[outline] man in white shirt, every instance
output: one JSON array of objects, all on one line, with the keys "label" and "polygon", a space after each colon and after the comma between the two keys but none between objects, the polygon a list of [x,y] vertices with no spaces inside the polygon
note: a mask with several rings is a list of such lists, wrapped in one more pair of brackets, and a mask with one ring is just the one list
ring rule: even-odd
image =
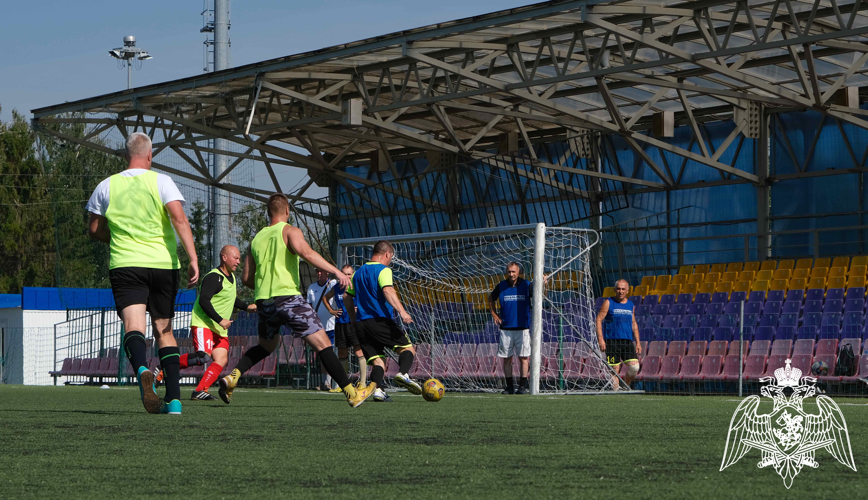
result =
[{"label": "man in white shirt", "polygon": [[[334,298],[328,299],[325,297],[335,284],[336,280],[328,278],[328,272],[321,269],[316,269],[317,277],[317,281],[308,286],[306,299],[309,304],[311,304],[318,315],[329,338],[333,347],[335,339],[334,333],[335,327],[335,316],[329,312],[329,310],[323,302],[329,299],[329,307],[337,308]],[[331,379],[326,372],[324,367],[322,367],[322,383],[319,390],[331,390]],[[339,388],[334,392],[340,392]]]}]

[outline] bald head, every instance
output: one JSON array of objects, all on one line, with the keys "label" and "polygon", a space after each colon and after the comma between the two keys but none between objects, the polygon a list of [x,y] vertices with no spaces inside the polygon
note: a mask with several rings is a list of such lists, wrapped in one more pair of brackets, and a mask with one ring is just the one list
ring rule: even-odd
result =
[{"label": "bald head", "polygon": [[127,160],[132,162],[134,160],[147,160],[152,151],[152,142],[150,138],[147,134],[140,132],[136,132],[128,136],[125,146]]},{"label": "bald head", "polygon": [[240,253],[237,247],[230,245],[226,245],[220,250],[221,265],[227,272],[235,272],[235,271],[240,263]]},{"label": "bald head", "polygon": [[628,281],[624,279],[620,279],[615,282],[614,290],[615,288],[615,297],[618,301],[623,303],[627,300],[627,296],[630,287]]}]

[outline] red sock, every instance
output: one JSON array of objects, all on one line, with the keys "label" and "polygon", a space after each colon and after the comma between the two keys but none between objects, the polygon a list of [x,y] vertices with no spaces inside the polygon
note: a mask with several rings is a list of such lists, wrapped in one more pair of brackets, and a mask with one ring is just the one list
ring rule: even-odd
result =
[{"label": "red sock", "polygon": [[218,378],[224,366],[219,365],[218,363],[212,362],[209,366],[199,384],[196,389],[196,391],[204,391],[208,389]]},{"label": "red sock", "polygon": [[180,369],[184,369],[189,367],[188,362],[188,354],[184,354],[180,356]]}]

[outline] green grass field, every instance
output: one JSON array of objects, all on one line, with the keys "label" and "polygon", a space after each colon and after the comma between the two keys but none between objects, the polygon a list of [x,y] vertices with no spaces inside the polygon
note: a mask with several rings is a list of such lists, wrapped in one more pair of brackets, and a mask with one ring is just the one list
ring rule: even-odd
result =
[{"label": "green grass field", "polygon": [[[232,404],[185,401],[183,416],[147,415],[138,400],[138,388],[44,387],[0,386],[0,498],[148,498],[156,496],[217,499],[222,498],[597,498],[859,498],[867,485],[862,467],[868,467],[868,407],[863,399],[837,399],[848,424],[858,473],[850,471],[824,451],[817,452],[818,469],[804,468],[788,492],[773,469],[758,469],[759,453],[753,450],[732,468],[718,472],[729,422],[738,401],[735,397],[583,396],[548,397],[450,394],[436,404],[403,393],[393,394],[394,404],[368,402],[353,411],[340,395],[284,390],[237,390]],[[805,411],[816,412],[816,406],[810,401]]]}]

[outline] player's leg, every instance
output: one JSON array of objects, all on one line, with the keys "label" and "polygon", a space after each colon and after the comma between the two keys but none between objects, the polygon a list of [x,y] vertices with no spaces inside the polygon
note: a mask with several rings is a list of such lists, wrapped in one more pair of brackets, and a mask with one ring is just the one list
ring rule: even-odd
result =
[{"label": "player's leg", "polygon": [[639,370],[639,365],[638,354],[634,342],[630,340],[624,340],[622,354],[623,361],[627,366],[627,373],[624,379],[625,383],[629,386],[632,386],[632,383]]},{"label": "player's leg", "polygon": [[212,360],[196,388],[191,395],[191,399],[210,401],[216,399],[208,392],[208,388],[219,378],[219,374],[228,361],[228,350],[229,346],[228,337],[225,337],[206,329],[204,344],[205,353]]},{"label": "player's leg", "polygon": [[606,353],[607,363],[613,371],[612,380],[613,390],[618,390],[620,385],[620,380],[617,374],[620,370],[620,366],[623,360],[622,357],[621,348],[618,339],[606,339]]},{"label": "player's leg", "polygon": [[627,367],[627,373],[625,378],[625,382],[628,386],[632,386],[633,381],[638,373],[640,366],[638,359],[634,359],[626,361]]},{"label": "player's leg", "polygon": [[347,397],[348,401],[351,406],[356,407],[363,403],[373,392],[375,387],[371,386],[362,388],[357,391],[350,381],[347,374],[343,369],[337,356],[333,348],[331,341],[324,330],[320,329],[313,333],[305,335],[302,338],[310,347],[316,351],[318,358],[329,374],[336,382]]},{"label": "player's leg", "polygon": [[[201,366],[209,363],[211,360],[210,354],[213,348],[213,343],[212,338],[214,334],[209,329],[202,327],[191,326],[190,330],[193,343],[194,353],[189,353],[181,354],[179,360],[179,368],[182,370],[191,366]],[[157,365],[153,371],[157,385],[161,383],[164,377],[164,373],[161,365]]]},{"label": "player's leg", "polygon": [[[331,391],[332,380],[328,372],[325,367],[320,360],[321,378],[322,376],[321,383],[319,390],[324,391]],[[329,331],[325,331],[330,343],[332,350],[334,349],[335,332],[333,330]],[[344,373],[347,373],[347,369],[344,369]]]},{"label": "player's leg", "polygon": [[147,307],[152,319],[152,327],[161,367],[163,368],[166,391],[164,397],[165,404],[161,411],[162,413],[181,414],[180,391],[180,352],[173,334],[172,321],[174,314],[174,306],[177,293],[180,274],[178,270],[148,269],[148,281],[149,293]]},{"label": "player's leg", "polygon": [[355,355],[359,365],[359,376],[358,387],[363,387],[366,385],[367,377],[367,372],[368,366],[362,350],[360,341],[357,332],[355,323],[344,323],[345,343],[347,347],[352,346],[354,355]]},{"label": "player's leg", "polygon": [[520,370],[520,379],[518,388],[515,394],[524,394],[529,393],[529,384],[528,380],[529,372],[529,357],[531,353],[530,333],[528,329],[514,332],[519,340],[515,344],[515,349],[518,354]]},{"label": "player's leg", "polygon": [[498,350],[496,356],[501,359],[503,366],[505,388],[502,394],[513,394],[515,393],[512,365],[512,358],[515,354],[514,340],[511,331],[504,330],[500,330],[500,335],[498,343]]}]

